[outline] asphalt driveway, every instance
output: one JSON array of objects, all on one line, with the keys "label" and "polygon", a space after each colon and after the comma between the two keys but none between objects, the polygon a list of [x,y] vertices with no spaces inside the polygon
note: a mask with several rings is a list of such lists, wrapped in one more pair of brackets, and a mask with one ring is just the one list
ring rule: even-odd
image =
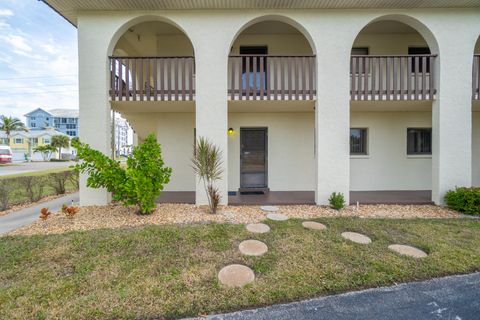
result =
[{"label": "asphalt driveway", "polygon": [[298,320],[368,320],[392,319],[399,320],[445,319],[452,320],[471,320],[480,319],[480,273],[446,277],[420,282],[408,283],[390,287],[378,288],[292,303],[207,317],[211,320],[289,320],[293,319]]}]

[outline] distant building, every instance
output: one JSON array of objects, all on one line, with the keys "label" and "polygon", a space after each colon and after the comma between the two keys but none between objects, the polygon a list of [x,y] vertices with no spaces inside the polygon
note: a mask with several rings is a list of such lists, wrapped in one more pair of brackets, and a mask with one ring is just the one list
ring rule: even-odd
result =
[{"label": "distant building", "polygon": [[[42,154],[33,151],[38,146],[47,145],[51,143],[53,135],[67,135],[51,127],[48,127],[44,129],[30,130],[26,132],[24,131],[15,131],[11,132],[9,142],[5,131],[0,131],[0,144],[10,145],[12,151],[14,160],[23,160],[27,157],[32,160],[42,160]],[[76,153],[74,148],[68,147],[70,148],[62,148],[62,157],[67,159],[73,157]],[[57,157],[58,153],[55,152],[52,156]]]},{"label": "distant building", "polygon": [[115,153],[117,156],[124,155],[128,155],[128,136],[129,128],[130,128],[127,121],[123,119],[119,118],[115,118]]},{"label": "distant building", "polygon": [[72,109],[57,109],[45,110],[41,108],[38,108],[24,115],[26,118],[26,124],[29,130],[40,130],[44,129],[48,127],[52,127],[61,132],[71,137],[77,137],[79,124],[78,110]]}]

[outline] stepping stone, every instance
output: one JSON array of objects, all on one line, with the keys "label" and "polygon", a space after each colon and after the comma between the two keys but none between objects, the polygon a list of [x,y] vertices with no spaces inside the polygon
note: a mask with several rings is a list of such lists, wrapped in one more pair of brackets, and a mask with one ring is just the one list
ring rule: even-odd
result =
[{"label": "stepping stone", "polygon": [[249,267],[242,265],[237,264],[233,264],[225,267],[221,269],[218,275],[219,281],[224,285],[228,287],[241,287],[245,285],[254,281],[255,277],[254,272]]},{"label": "stepping stone", "polygon": [[269,212],[276,212],[280,209],[276,206],[261,206],[261,210]]},{"label": "stepping stone", "polygon": [[267,218],[271,220],[278,221],[283,221],[288,220],[288,216],[281,214],[275,213],[271,213],[267,215]]},{"label": "stepping stone", "polygon": [[411,246],[395,244],[393,245],[388,246],[389,249],[394,251],[402,255],[411,256],[409,257],[418,258],[423,258],[429,256],[425,252],[417,248]]},{"label": "stepping stone", "polygon": [[324,224],[312,221],[304,221],[303,223],[302,221],[302,226],[308,229],[317,230],[324,230],[327,228]]},{"label": "stepping stone", "polygon": [[270,227],[268,225],[261,223],[256,223],[252,224],[248,224],[246,227],[247,230],[254,233],[266,233],[270,231]]},{"label": "stepping stone", "polygon": [[353,232],[344,232],[340,235],[344,238],[357,243],[362,244],[368,244],[372,242],[370,238],[362,234]]},{"label": "stepping stone", "polygon": [[245,240],[240,243],[239,248],[240,252],[245,255],[252,256],[260,256],[264,254],[268,251],[268,248],[266,244],[260,241],[256,240]]}]

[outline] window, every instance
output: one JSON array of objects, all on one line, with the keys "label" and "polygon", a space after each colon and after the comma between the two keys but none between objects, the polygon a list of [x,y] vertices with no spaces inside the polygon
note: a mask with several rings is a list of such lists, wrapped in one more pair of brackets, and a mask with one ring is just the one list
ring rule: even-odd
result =
[{"label": "window", "polygon": [[351,128],[350,131],[350,154],[353,155],[366,155],[368,154],[367,145],[367,129],[365,128]]},{"label": "window", "polygon": [[43,143],[46,144],[50,144],[50,139],[48,138],[43,138]]},{"label": "window", "polygon": [[369,55],[369,48],[367,47],[353,47],[351,51],[351,55]]},{"label": "window", "polygon": [[[408,50],[408,55],[427,55],[431,54],[430,48],[426,47],[409,47]],[[421,72],[423,71],[423,63],[422,58],[418,58],[419,62],[418,71]],[[416,72],[416,64],[415,59],[412,59],[411,72],[414,73]],[[430,66],[428,62],[426,65],[426,72],[429,73],[430,71]]]},{"label": "window", "polygon": [[70,136],[74,136],[72,137],[76,136],[76,131],[66,131],[66,134]]},{"label": "window", "polygon": [[34,120],[35,120],[35,117],[33,116],[29,119]]},{"label": "window", "polygon": [[23,139],[21,138],[15,138],[14,141],[15,144],[23,144]]},{"label": "window", "polygon": [[36,127],[36,123],[32,122],[34,123],[31,123],[31,127],[34,128]]},{"label": "window", "polygon": [[407,155],[431,155],[432,149],[432,132],[431,128],[407,128]]},{"label": "window", "polygon": [[61,118],[61,122],[62,124],[66,124],[67,122],[67,118]]},{"label": "window", "polygon": [[67,124],[66,127],[66,129],[76,129],[76,124]]}]

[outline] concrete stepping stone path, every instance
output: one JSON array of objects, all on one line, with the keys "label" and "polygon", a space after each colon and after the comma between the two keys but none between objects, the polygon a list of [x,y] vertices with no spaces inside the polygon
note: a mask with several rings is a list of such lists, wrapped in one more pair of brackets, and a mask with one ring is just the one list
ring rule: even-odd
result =
[{"label": "concrete stepping stone path", "polygon": [[245,240],[240,243],[239,248],[240,252],[245,255],[252,256],[260,256],[264,254],[268,251],[268,248],[266,244],[260,241],[256,240]]},{"label": "concrete stepping stone path", "polygon": [[261,210],[269,212],[276,212],[280,209],[276,206],[260,206]]},{"label": "concrete stepping stone path", "polygon": [[281,214],[275,213],[271,213],[267,215],[267,218],[274,221],[283,221],[288,220],[288,216]]},{"label": "concrete stepping stone path", "polygon": [[237,264],[233,264],[225,267],[221,269],[218,275],[219,282],[228,287],[241,287],[254,281],[255,277],[253,270],[246,266]]},{"label": "concrete stepping stone path", "polygon": [[327,228],[324,224],[312,221],[305,221],[301,223],[304,228],[315,230],[323,230],[327,229]]},{"label": "concrete stepping stone path", "polygon": [[428,254],[421,250],[417,248],[410,246],[406,245],[394,244],[395,245],[390,245],[387,247],[391,250],[403,255],[409,256],[415,258],[424,258],[428,256]]},{"label": "concrete stepping stone path", "polygon": [[340,235],[344,238],[347,239],[356,243],[363,244],[369,244],[372,242],[370,238],[362,234],[354,232],[344,232]]},{"label": "concrete stepping stone path", "polygon": [[246,228],[249,232],[258,233],[266,233],[270,231],[270,227],[268,225],[261,223],[255,223],[253,224],[248,224],[246,227]]}]

